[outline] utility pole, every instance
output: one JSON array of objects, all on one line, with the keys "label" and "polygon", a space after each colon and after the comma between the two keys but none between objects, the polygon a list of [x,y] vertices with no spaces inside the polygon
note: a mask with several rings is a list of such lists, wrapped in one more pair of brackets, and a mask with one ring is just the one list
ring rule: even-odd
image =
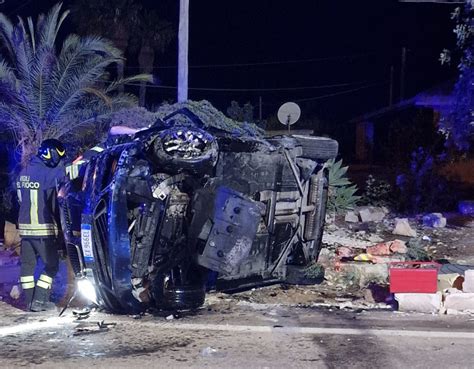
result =
[{"label": "utility pole", "polygon": [[180,0],[179,19],[179,29],[178,40],[179,44],[178,57],[178,85],[177,98],[178,102],[184,102],[188,100],[188,50],[189,28],[189,0]]},{"label": "utility pole", "polygon": [[406,63],[406,57],[407,51],[406,47],[402,47],[401,62],[400,81],[400,101],[402,101],[405,97],[405,83]]}]

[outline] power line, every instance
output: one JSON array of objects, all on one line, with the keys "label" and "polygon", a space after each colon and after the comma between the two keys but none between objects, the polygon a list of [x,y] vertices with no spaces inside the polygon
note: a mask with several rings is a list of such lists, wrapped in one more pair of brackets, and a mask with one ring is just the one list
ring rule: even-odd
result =
[{"label": "power line", "polygon": [[386,84],[388,82],[383,82],[385,83],[375,83],[367,85],[352,89],[338,92],[330,94],[323,95],[315,97],[302,99],[294,100],[292,101],[296,102],[299,102],[312,101],[331,97],[335,96],[342,95],[368,88],[373,87],[380,85]]},{"label": "power line", "polygon": [[[277,65],[288,64],[305,63],[323,61],[338,60],[358,58],[371,55],[378,54],[374,51],[368,53],[347,55],[341,56],[333,56],[320,58],[302,59],[298,59],[282,61],[251,62],[243,63],[216,64],[206,64],[189,66],[189,68],[195,68],[193,69],[204,68],[215,68],[236,67],[259,66]],[[169,65],[165,66],[154,67],[153,69],[164,69],[177,68],[177,65]],[[131,69],[138,69],[141,67],[125,67]]]},{"label": "power line", "polygon": [[[360,84],[365,82],[357,82],[353,83],[346,83],[326,85],[309,86],[295,87],[273,88],[224,88],[202,87],[189,87],[188,90],[203,91],[214,91],[245,92],[257,92],[288,91],[302,91],[310,89],[317,89],[332,88],[343,87]],[[151,85],[150,87],[158,88],[175,89],[178,87],[174,86],[161,86]]]},{"label": "power line", "polygon": [[[336,84],[321,85],[309,86],[293,87],[273,88],[225,88],[203,87],[188,87],[189,90],[201,91],[240,92],[259,92],[288,91],[302,91],[312,89],[317,89],[332,88],[352,86],[362,84],[367,82],[365,81],[360,81],[358,82],[352,82]],[[147,84],[147,87],[153,88],[172,89],[177,89],[177,86]],[[125,83],[125,85],[130,86],[142,86],[138,83]],[[103,82],[108,83],[113,83],[110,81],[103,80]]]}]

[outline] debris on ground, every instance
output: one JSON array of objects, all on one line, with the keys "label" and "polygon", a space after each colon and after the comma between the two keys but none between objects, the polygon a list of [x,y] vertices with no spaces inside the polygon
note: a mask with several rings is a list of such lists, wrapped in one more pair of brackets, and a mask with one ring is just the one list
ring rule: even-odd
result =
[{"label": "debris on ground", "polygon": [[416,237],[417,235],[416,230],[412,229],[407,218],[396,218],[395,223],[395,227],[392,233],[395,235],[398,235],[410,237]]},{"label": "debris on ground", "polygon": [[11,290],[10,293],[10,297],[15,300],[19,299],[21,294],[21,293],[20,289],[18,285],[14,285]]},{"label": "debris on ground", "polygon": [[423,224],[425,227],[442,228],[446,227],[447,223],[447,219],[440,213],[431,213],[423,216],[422,221],[423,219]]}]

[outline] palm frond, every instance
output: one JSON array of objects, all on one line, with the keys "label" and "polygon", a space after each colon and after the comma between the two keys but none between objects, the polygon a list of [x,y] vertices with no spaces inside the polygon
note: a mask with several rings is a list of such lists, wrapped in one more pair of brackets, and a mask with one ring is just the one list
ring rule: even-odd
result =
[{"label": "palm frond", "polygon": [[114,82],[110,83],[106,90],[107,93],[113,92],[115,91],[120,87],[130,83],[144,82],[153,83],[153,76],[150,74],[139,74],[129,77],[128,77],[113,81]]},{"label": "palm frond", "polygon": [[38,40],[38,44],[44,47],[48,47],[53,48],[55,44],[56,39],[59,28],[64,20],[67,16],[69,12],[67,11],[61,14],[62,3],[57,3],[48,13],[41,21],[39,19],[37,26]]}]

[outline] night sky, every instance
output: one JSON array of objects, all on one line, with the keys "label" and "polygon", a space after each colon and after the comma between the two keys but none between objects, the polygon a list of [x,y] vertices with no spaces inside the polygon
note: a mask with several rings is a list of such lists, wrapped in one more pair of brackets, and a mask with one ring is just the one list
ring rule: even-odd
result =
[{"label": "night sky", "polygon": [[[211,0],[190,0],[190,48],[189,97],[194,100],[207,99],[221,109],[225,109],[233,99],[243,103],[249,101],[257,107],[260,96],[263,102],[263,114],[265,119],[275,114],[280,104],[286,101],[297,101],[301,106],[304,117],[317,117],[323,120],[338,123],[388,105],[390,66],[394,67],[395,102],[399,97],[399,84],[401,48],[407,46],[406,81],[406,96],[408,97],[453,77],[456,68],[441,67],[438,60],[441,49],[453,47],[454,41],[450,12],[454,9],[453,5],[400,3],[394,0],[351,1],[317,0],[278,1],[274,0],[243,0],[234,2]],[[163,86],[176,86],[177,43],[173,43],[165,54],[157,57],[154,72]],[[56,1],[42,0],[5,0],[0,9],[4,13],[30,15],[45,11]],[[177,24],[178,0],[143,0],[146,6],[159,8],[164,17]],[[164,99],[173,100],[175,96],[175,89],[154,87],[151,104],[155,105]],[[137,72],[137,66],[131,61],[128,65],[127,73]],[[66,27],[68,31],[74,31],[71,21]],[[336,87],[318,88],[327,85]],[[72,1],[65,1],[66,6]]]}]

